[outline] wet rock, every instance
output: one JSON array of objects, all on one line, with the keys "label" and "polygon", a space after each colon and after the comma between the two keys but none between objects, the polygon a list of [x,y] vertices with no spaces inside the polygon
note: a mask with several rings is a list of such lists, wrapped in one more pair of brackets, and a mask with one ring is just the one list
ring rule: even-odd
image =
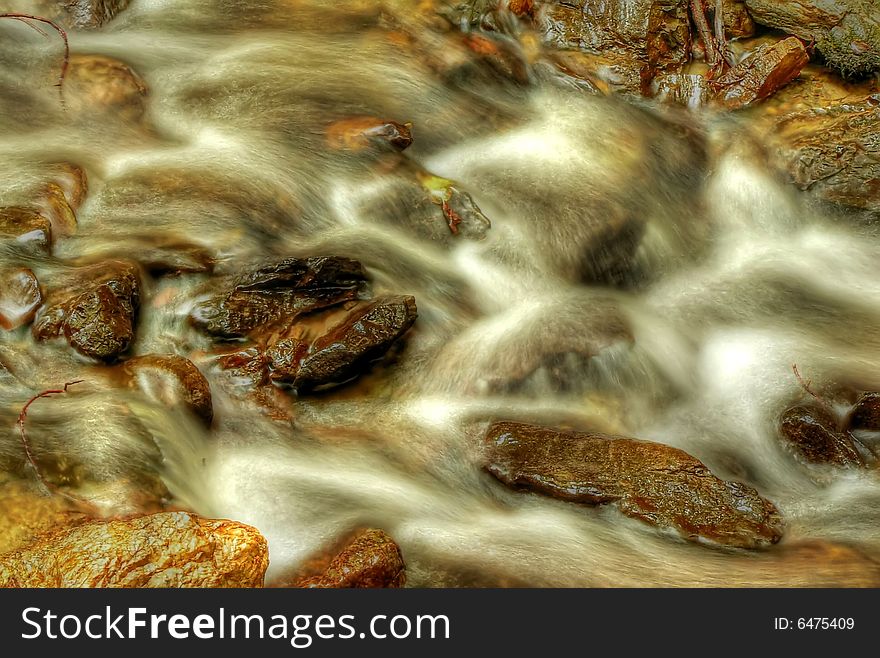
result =
[{"label": "wet rock", "polygon": [[170,407],[185,405],[197,416],[210,425],[213,418],[213,407],[210,387],[205,377],[191,361],[183,357],[175,355],[148,355],[130,358],[122,366],[128,386],[144,393],[152,400]]},{"label": "wet rock", "polygon": [[315,257],[311,258],[289,258],[247,274],[234,281],[228,291],[200,303],[191,314],[191,319],[196,326],[208,334],[223,338],[243,337],[255,329],[279,322],[289,324],[298,316],[317,310],[337,305],[357,298],[366,281],[366,276],[359,262],[342,257]]},{"label": "wet rock", "polygon": [[64,284],[49,291],[46,302],[33,326],[33,335],[38,340],[46,340],[63,335],[72,347],[85,356],[103,361],[114,360],[127,350],[133,338],[140,297],[140,277],[137,267],[131,263],[123,261],[108,261],[95,265],[79,268],[66,277]]},{"label": "wet rock", "polygon": [[725,35],[729,38],[740,38],[752,36],[755,32],[755,24],[747,8],[744,0],[722,0],[722,12],[725,31]]},{"label": "wet rock", "polygon": [[852,436],[837,429],[837,422],[829,412],[814,406],[797,406],[786,410],[780,420],[780,431],[782,438],[793,447],[801,458],[810,463],[823,464],[834,464],[846,467],[859,467],[864,465],[864,461]]},{"label": "wet rock", "polygon": [[850,413],[848,420],[848,427],[852,430],[857,430],[880,431],[880,393],[874,392],[869,392],[861,395]]},{"label": "wet rock", "polygon": [[363,372],[374,361],[382,357],[406,332],[417,319],[416,300],[410,296],[392,296],[379,298],[353,311],[347,319],[313,342],[292,383],[298,393],[345,383]]},{"label": "wet rock", "polygon": [[38,281],[31,270],[24,268],[12,270],[0,271],[0,327],[6,330],[12,330],[31,322],[42,302],[42,295]]},{"label": "wet rock", "polygon": [[743,484],[719,480],[698,460],[681,450],[657,443],[590,433],[570,432],[511,422],[497,422],[490,427],[486,436],[486,470],[509,486],[533,491],[571,502],[590,504],[615,503],[624,514],[663,528],[673,528],[690,540],[705,540],[734,547],[753,548],[777,542],[782,536],[782,522],[776,508],[753,489]]},{"label": "wet rock", "polygon": [[430,174],[426,172],[420,172],[417,178],[424,190],[428,192],[431,203],[440,207],[446,225],[451,235],[475,239],[483,239],[491,226],[490,220],[485,216],[469,194],[458,187],[454,181]]},{"label": "wet rock", "polygon": [[410,146],[413,140],[411,128],[412,124],[402,124],[392,121],[384,121],[375,117],[353,117],[347,119],[336,121],[327,128],[326,135],[326,141],[332,149],[338,150],[361,151],[372,145],[389,145],[400,152]]},{"label": "wet rock", "polygon": [[814,42],[829,64],[846,75],[861,76],[880,70],[880,13],[874,0],[745,0],[749,12],[757,22],[785,31],[809,42]]},{"label": "wet rock", "polygon": [[768,136],[775,164],[788,173],[794,184],[803,190],[808,190],[827,201],[853,208],[872,211],[880,210],[880,130],[880,102],[873,96],[856,103],[842,103],[789,114],[779,118]]},{"label": "wet rock", "polygon": [[23,482],[13,481],[0,485],[0,556],[27,544],[35,537],[53,528],[77,525],[89,519],[82,506],[58,495],[51,496],[38,493],[33,489],[26,486]]},{"label": "wet rock", "polygon": [[0,587],[261,587],[268,564],[267,542],[254,528],[234,521],[205,519],[185,512],[169,512],[113,521],[96,521],[48,532],[36,538],[32,543],[0,557]]},{"label": "wet rock", "polygon": [[69,236],[76,232],[78,222],[74,209],[71,205],[63,188],[55,182],[48,182],[37,199],[37,204],[43,214],[51,220],[53,236]]},{"label": "wet rock", "polygon": [[30,7],[40,15],[50,17],[64,27],[79,29],[92,29],[100,27],[110,21],[130,4],[130,0],[35,0],[35,7]]},{"label": "wet rock", "polygon": [[546,40],[558,47],[576,48],[599,54],[615,53],[630,61],[629,86],[635,89],[647,90],[654,77],[661,73],[677,73],[689,58],[691,39],[687,0],[616,0],[600,3],[582,0],[572,2],[550,2],[541,15]]},{"label": "wet rock", "polygon": [[286,338],[276,342],[266,350],[265,355],[268,367],[269,378],[276,381],[293,381],[299,372],[300,364],[307,355],[310,347],[306,342],[296,338]]},{"label": "wet rock", "polygon": [[141,120],[146,110],[147,87],[141,77],[125,63],[109,57],[98,55],[75,54],[71,56],[65,87],[65,96],[68,107],[72,110],[90,117],[96,113],[115,118],[135,122]]},{"label": "wet rock", "polygon": [[706,105],[711,95],[709,84],[705,76],[701,74],[672,74],[659,77],[655,79],[655,99],[670,102],[696,110]]},{"label": "wet rock", "polygon": [[768,44],[761,45],[741,62],[714,81],[712,85],[716,92],[718,101],[729,109],[738,109],[764,99],[795,78],[809,61],[809,57],[801,41],[794,37],[791,37],[772,45]]},{"label": "wet rock", "polygon": [[52,240],[51,221],[36,209],[17,207],[0,208],[0,239],[13,239],[21,243],[32,245],[44,250],[49,250]]},{"label": "wet rock", "polygon": [[392,538],[382,530],[368,529],[357,534],[329,563],[320,575],[302,578],[294,582],[291,586],[309,588],[398,588],[404,586],[406,578],[405,564],[399,548]]}]

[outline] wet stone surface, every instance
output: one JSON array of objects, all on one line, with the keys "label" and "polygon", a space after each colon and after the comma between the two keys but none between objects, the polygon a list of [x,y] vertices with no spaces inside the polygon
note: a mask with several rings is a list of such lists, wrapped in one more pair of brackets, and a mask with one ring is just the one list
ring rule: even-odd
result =
[{"label": "wet stone surface", "polygon": [[857,442],[849,433],[838,430],[837,421],[828,411],[816,406],[798,406],[788,409],[782,416],[780,422],[780,432],[782,437],[796,452],[804,460],[810,463],[831,464],[846,467],[864,467],[864,460],[857,446]]},{"label": "wet stone surface", "polygon": [[125,261],[110,261],[86,267],[77,268],[66,276],[62,284],[49,289],[45,305],[41,310],[33,326],[33,335],[38,340],[46,340],[63,335],[71,346],[82,355],[102,361],[113,361],[128,349],[134,337],[136,320],[140,302],[140,275],[137,266]]},{"label": "wet stone surface", "polygon": [[[357,533],[326,565],[318,575],[304,576],[296,579],[286,586],[307,588],[402,588],[406,581],[406,567],[399,547],[386,532],[376,529],[369,529]],[[316,558],[313,567],[327,561],[327,556]]]},{"label": "wet stone surface", "polygon": [[611,436],[558,430],[520,423],[496,422],[486,433],[486,469],[503,483],[514,488],[532,491],[570,502],[589,504],[615,503],[624,514],[663,528],[673,528],[686,538],[745,548],[757,548],[778,542],[782,535],[782,519],[774,506],[746,484],[719,480],[697,459],[678,449],[661,444]]},{"label": "wet stone surface", "polygon": [[196,366],[188,359],[175,355],[147,355],[130,358],[121,366],[129,387],[141,391],[154,401],[169,406],[184,405],[210,426],[213,417],[213,408],[211,392],[208,382]]},{"label": "wet stone surface", "polygon": [[0,328],[7,330],[12,330],[29,323],[34,317],[38,308],[42,303],[42,295],[39,284],[33,272],[26,268],[11,270],[0,270]]},{"label": "wet stone surface", "polygon": [[393,296],[379,298],[352,312],[347,319],[313,342],[291,385],[299,392],[305,392],[319,388],[344,383],[361,373],[370,363],[383,356],[392,346],[414,323],[418,315],[414,297],[409,296]]},{"label": "wet stone surface", "polygon": [[241,277],[233,283],[228,291],[212,297],[198,305],[191,315],[193,323],[204,332],[220,338],[233,338],[246,336],[252,330],[278,322],[289,323],[302,314],[340,304],[357,298],[366,283],[366,276],[360,264],[350,259],[335,257],[318,257],[314,258],[290,258],[273,265],[258,269]]}]

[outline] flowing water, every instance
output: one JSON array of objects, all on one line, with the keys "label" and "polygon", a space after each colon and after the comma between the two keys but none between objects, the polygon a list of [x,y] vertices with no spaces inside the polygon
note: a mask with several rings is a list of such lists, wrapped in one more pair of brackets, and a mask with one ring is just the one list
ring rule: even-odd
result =
[{"label": "flowing water", "polygon": [[[19,478],[27,475],[14,419],[30,395],[73,379],[85,380],[69,393],[33,404],[27,422],[39,463],[111,513],[136,512],[142,491],[168,486],[174,505],[255,525],[270,541],[270,581],[354,527],[383,527],[402,545],[411,585],[734,585],[814,583],[821,565],[786,567],[785,547],[819,539],[848,544],[880,557],[880,477],[874,472],[806,468],[780,445],[775,427],[780,412],[806,395],[791,369],[795,363],[806,378],[877,391],[880,373],[880,237],[868,224],[818,210],[781,183],[750,145],[747,120],[664,110],[597,96],[554,73],[510,38],[511,59],[523,68],[506,76],[419,22],[418,3],[314,0],[137,0],[99,32],[71,32],[71,52],[106,55],[126,61],[150,89],[143,117],[88,111],[69,98],[63,109],[54,86],[61,47],[11,20],[0,24],[0,177],[5,206],[22,199],[49,162],[74,161],[88,172],[89,188],[74,235],[58,240],[51,257],[3,245],[0,265],[29,266],[43,282],[84,258],[129,257],[172,243],[193,243],[217,257],[216,273],[147,278],[134,354],[173,352],[192,358],[212,382],[216,420],[210,431],[188,416],[118,388],[108,367],[85,363],[62,342],[35,344],[27,327],[0,336],[0,416],[9,430],[0,443],[2,468]],[[374,291],[415,295],[420,317],[395,361],[336,393],[297,398],[279,390],[271,414],[246,396],[246,385],[218,367],[211,341],[191,327],[186,316],[216,278],[275,257],[338,253],[364,262]],[[745,480],[778,506],[787,524],[782,545],[762,554],[692,544],[624,516],[612,507],[581,507],[506,489],[481,470],[481,434],[491,419],[516,419],[639,437],[678,446],[703,460],[720,478]],[[483,239],[451,232],[429,203],[415,211],[413,182],[420,171],[454,179],[493,223]],[[328,148],[326,126],[354,115],[413,123],[414,144],[402,155]],[[641,243],[631,259],[620,254],[630,226],[640,226]],[[27,10],[28,2],[6,2],[7,9]]]}]

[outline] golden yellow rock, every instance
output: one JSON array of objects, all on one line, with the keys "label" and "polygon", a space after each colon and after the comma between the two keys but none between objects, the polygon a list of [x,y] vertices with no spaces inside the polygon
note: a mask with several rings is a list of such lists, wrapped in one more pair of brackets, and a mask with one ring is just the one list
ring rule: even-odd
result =
[{"label": "golden yellow rock", "polygon": [[267,542],[255,528],[233,521],[205,519],[186,512],[164,512],[125,520],[97,521],[40,534],[31,544],[0,557],[0,587],[262,587],[268,562]]},{"label": "golden yellow rock", "polygon": [[60,496],[41,495],[34,488],[26,486],[24,482],[9,482],[0,486],[0,555],[16,549],[28,543],[36,536],[54,527],[69,526],[81,523],[87,519],[86,513],[74,503]]}]

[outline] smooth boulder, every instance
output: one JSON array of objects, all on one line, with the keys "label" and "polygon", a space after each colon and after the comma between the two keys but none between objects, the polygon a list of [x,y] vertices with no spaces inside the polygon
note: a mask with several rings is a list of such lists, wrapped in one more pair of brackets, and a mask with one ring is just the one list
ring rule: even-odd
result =
[{"label": "smooth boulder", "polygon": [[701,540],[734,547],[757,548],[778,542],[782,535],[782,519],[775,506],[745,484],[718,479],[702,462],[683,451],[663,444],[601,434],[567,431],[514,422],[497,422],[491,425],[485,437],[486,457],[485,468],[503,483],[514,488],[532,491],[570,502],[594,505],[614,502],[624,514],[662,528],[674,529],[689,540]]}]

